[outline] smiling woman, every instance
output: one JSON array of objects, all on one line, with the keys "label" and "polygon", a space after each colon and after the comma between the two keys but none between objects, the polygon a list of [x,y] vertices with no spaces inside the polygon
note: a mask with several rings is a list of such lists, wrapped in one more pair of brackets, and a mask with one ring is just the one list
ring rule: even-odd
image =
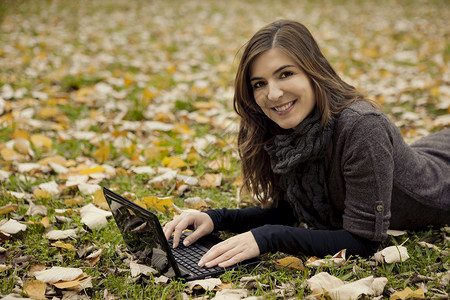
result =
[{"label": "smiling woman", "polygon": [[275,48],[263,53],[255,59],[250,68],[250,76],[253,89],[254,99],[265,115],[283,129],[290,129],[295,127],[308,116],[315,106],[315,101],[314,94],[309,79],[300,67],[290,57],[286,55],[280,50]]},{"label": "smiling woman", "polygon": [[[243,186],[261,202],[261,206],[243,209],[218,209],[205,212],[190,212],[182,214],[166,225],[164,230],[167,238],[174,232],[174,248],[178,245],[181,232],[191,225],[196,230],[182,242],[188,244],[213,231],[226,230],[241,233],[213,247],[200,261],[200,265],[226,267],[263,253],[281,251],[286,253],[325,256],[347,248],[347,254],[369,256],[376,251],[381,241],[386,240],[388,228],[413,230],[450,224],[450,130],[446,129],[423,138],[412,145],[408,145],[395,125],[373,102],[341,79],[323,55],[311,34],[302,24],[294,21],[281,20],[265,26],[250,39],[242,55],[235,81],[234,107],[240,119],[238,143],[243,175]],[[294,225],[304,224],[303,228]]]}]

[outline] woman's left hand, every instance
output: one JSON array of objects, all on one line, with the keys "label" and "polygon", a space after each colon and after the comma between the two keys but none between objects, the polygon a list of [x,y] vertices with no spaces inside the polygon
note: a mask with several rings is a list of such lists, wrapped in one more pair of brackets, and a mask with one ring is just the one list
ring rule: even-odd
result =
[{"label": "woman's left hand", "polygon": [[256,257],[260,254],[260,250],[252,233],[249,231],[244,233],[234,236],[212,247],[202,258],[199,262],[199,266],[213,267],[217,265],[223,268],[228,267],[245,260]]}]

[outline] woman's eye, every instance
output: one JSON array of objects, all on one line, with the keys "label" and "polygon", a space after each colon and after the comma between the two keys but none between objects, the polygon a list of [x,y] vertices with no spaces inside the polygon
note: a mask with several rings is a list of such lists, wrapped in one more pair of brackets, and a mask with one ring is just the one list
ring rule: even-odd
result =
[{"label": "woman's eye", "polygon": [[293,75],[293,72],[289,71],[285,71],[287,72],[283,72],[280,76],[280,78],[285,78],[289,77]]},{"label": "woman's eye", "polygon": [[253,86],[254,90],[255,89],[259,88],[263,86],[263,83],[261,82],[256,82]]}]

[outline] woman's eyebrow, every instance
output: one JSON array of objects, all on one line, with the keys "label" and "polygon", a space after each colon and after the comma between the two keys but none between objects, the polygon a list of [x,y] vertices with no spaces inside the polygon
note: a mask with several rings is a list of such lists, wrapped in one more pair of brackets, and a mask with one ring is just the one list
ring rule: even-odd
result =
[{"label": "woman's eyebrow", "polygon": [[[272,74],[274,75],[286,68],[293,67],[295,67],[295,65],[284,65],[280,67],[275,70]],[[249,80],[252,81],[264,79],[261,77],[253,77]]]}]

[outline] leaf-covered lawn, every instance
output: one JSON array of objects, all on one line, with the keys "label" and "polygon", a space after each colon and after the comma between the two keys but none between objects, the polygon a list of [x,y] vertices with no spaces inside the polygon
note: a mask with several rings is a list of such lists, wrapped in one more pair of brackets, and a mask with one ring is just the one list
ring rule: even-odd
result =
[{"label": "leaf-covered lawn", "polygon": [[[217,279],[194,286],[165,278],[132,261],[98,187],[106,186],[156,213],[166,222],[182,209],[192,208],[201,210],[220,207],[243,207],[256,204],[238,194],[240,169],[236,148],[237,119],[232,109],[233,81],[241,47],[258,28],[278,18],[294,19],[303,23],[312,31],[323,51],[343,78],[378,101],[399,127],[408,143],[450,125],[450,7],[449,1],[199,1],[42,1],[3,1],[0,6],[0,294],[47,299],[128,298],[160,299],[190,297],[229,299],[256,297],[260,299],[320,297],[323,288],[344,286],[351,294],[340,294],[342,298],[379,295],[383,298],[404,299],[415,297],[444,298],[450,293],[449,228],[435,228],[425,232],[408,232],[390,237],[382,246],[386,250],[370,259],[342,256],[342,252],[328,258],[288,257],[282,253],[263,256],[261,265],[227,272]],[[326,297],[336,298],[336,291],[328,291]]]}]

